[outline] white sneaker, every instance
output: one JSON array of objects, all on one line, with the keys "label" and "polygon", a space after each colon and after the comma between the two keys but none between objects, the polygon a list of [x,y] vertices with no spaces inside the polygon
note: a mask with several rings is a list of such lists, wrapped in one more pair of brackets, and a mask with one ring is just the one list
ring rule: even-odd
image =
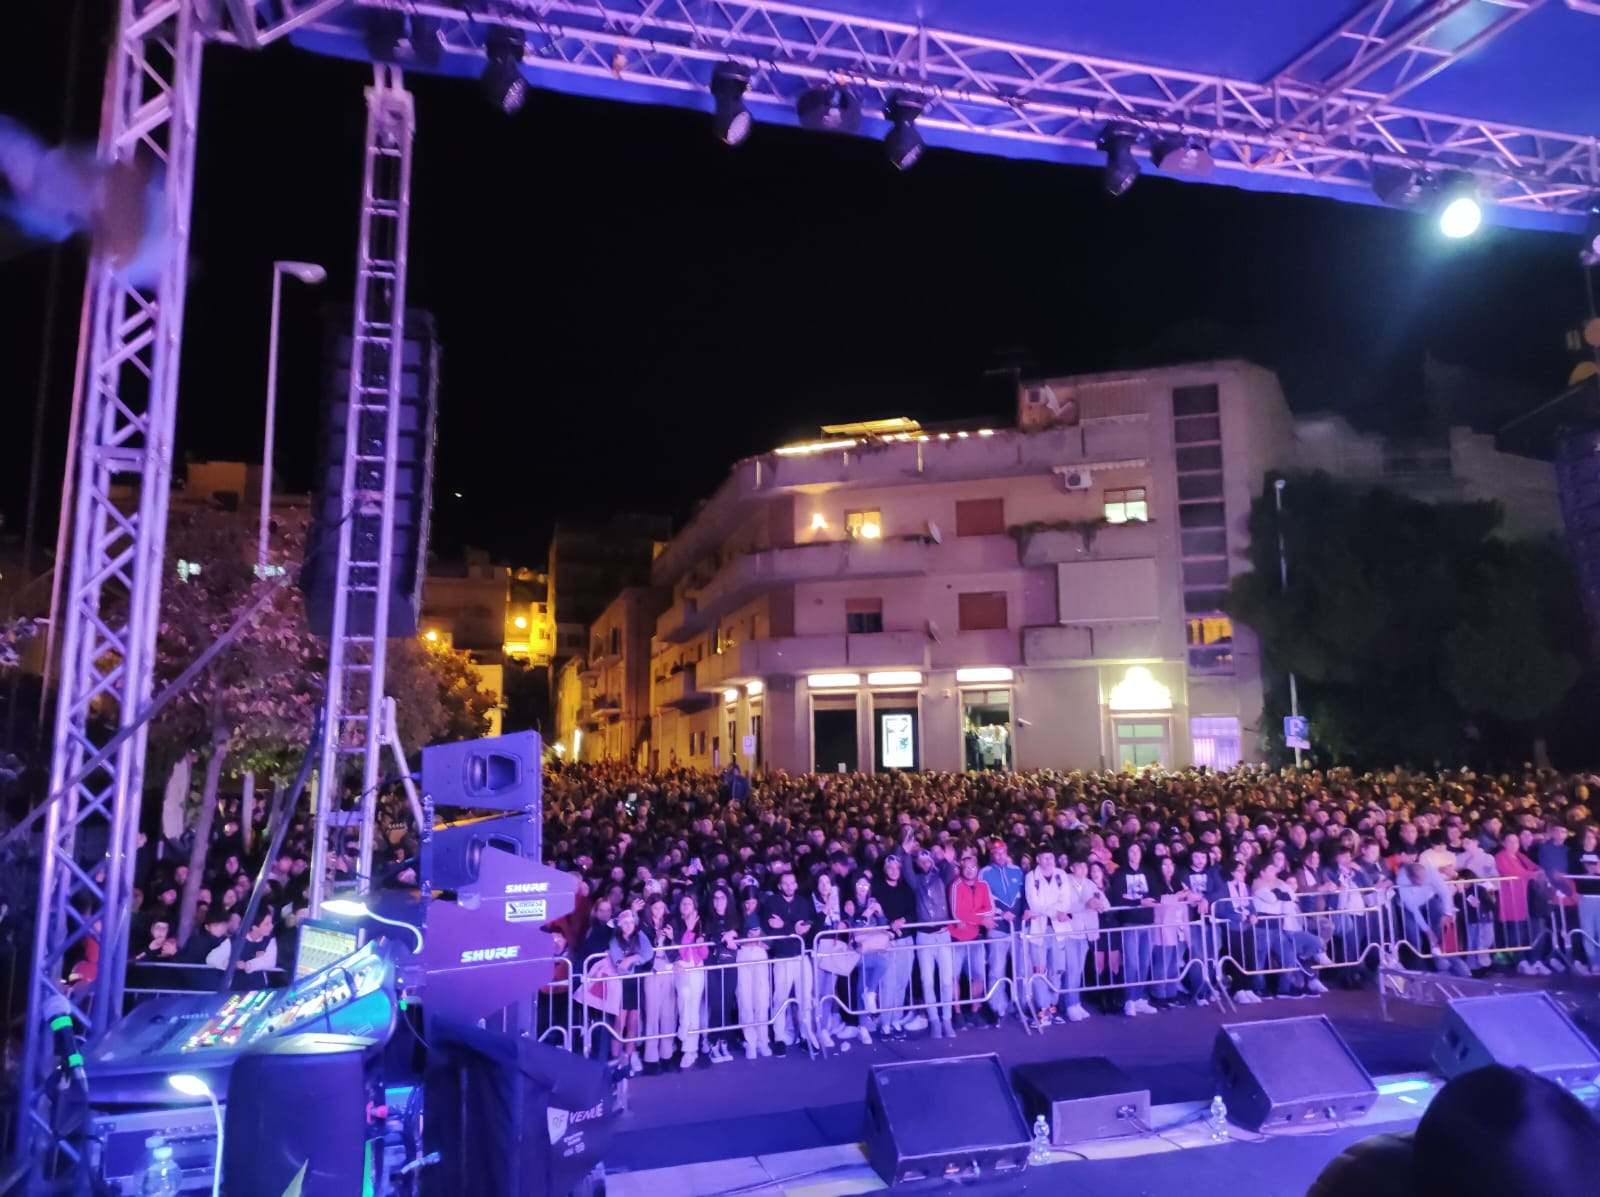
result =
[{"label": "white sneaker", "polygon": [[1584,962],[1576,960],[1572,962],[1571,968],[1574,974],[1581,976],[1589,976],[1593,975],[1593,970],[1589,965]]},{"label": "white sneaker", "polygon": [[1317,978],[1313,977],[1307,980],[1307,988],[1310,993],[1320,995],[1328,992],[1328,987]]},{"label": "white sneaker", "polygon": [[917,1014],[902,1025],[902,1029],[908,1032],[917,1032],[928,1028],[930,1024],[926,1016],[922,1014]]},{"label": "white sneaker", "polygon": [[1551,957],[1548,963],[1548,968],[1558,973],[1567,972],[1567,966],[1559,957]]},{"label": "white sneaker", "polygon": [[847,1025],[841,1027],[835,1034],[836,1038],[842,1040],[856,1038],[862,1028],[855,1026]]},{"label": "white sneaker", "polygon": [[1089,1013],[1079,1004],[1074,1004],[1067,1008],[1066,1015],[1069,1021],[1074,1022],[1084,1021],[1090,1017]]},{"label": "white sneaker", "polygon": [[1262,999],[1252,988],[1241,988],[1233,992],[1232,996],[1237,1003],[1243,1005],[1260,1004]]},{"label": "white sneaker", "polygon": [[1123,1011],[1125,1016],[1129,1017],[1133,1017],[1140,1013],[1138,1002],[1131,1001],[1125,1001]]},{"label": "white sneaker", "polygon": [[1519,975],[1528,976],[1537,975],[1534,971],[1533,967],[1529,961],[1525,960],[1520,960],[1516,966],[1516,971]]},{"label": "white sneaker", "polygon": [[680,1060],[679,1067],[680,1071],[686,1071],[691,1069],[698,1063],[698,1053],[683,1054]]},{"label": "white sneaker", "polygon": [[873,1041],[870,1031],[864,1026],[859,1027],[859,1039],[863,1046],[871,1046]]},{"label": "white sneaker", "polygon": [[1541,976],[1551,976],[1551,970],[1542,962],[1534,961],[1530,966],[1535,974]]},{"label": "white sneaker", "polygon": [[943,1021],[943,1027],[944,1035],[949,1038],[955,1037],[956,1031],[951,1021]]},{"label": "white sneaker", "polygon": [[1158,1013],[1157,1009],[1146,999],[1137,999],[1134,1004],[1137,1008],[1139,1013],[1144,1014],[1153,1015]]},{"label": "white sneaker", "polygon": [[825,1050],[832,1050],[835,1046],[835,1041],[831,1034],[826,1030],[819,1030],[817,1038],[818,1046]]},{"label": "white sneaker", "polygon": [[635,1076],[642,1074],[643,1068],[643,1062],[641,1058],[637,1053],[630,1056],[629,1065],[629,1069],[631,1074]]},{"label": "white sneaker", "polygon": [[[758,1050],[756,1044],[747,1042],[745,1046],[745,1055],[748,1060],[755,1060],[758,1056]],[[767,1054],[770,1054],[770,1050]]]},{"label": "white sneaker", "polygon": [[761,1057],[771,1057],[773,1054],[771,1046],[767,1042],[763,1041],[758,1043],[756,1050]]}]

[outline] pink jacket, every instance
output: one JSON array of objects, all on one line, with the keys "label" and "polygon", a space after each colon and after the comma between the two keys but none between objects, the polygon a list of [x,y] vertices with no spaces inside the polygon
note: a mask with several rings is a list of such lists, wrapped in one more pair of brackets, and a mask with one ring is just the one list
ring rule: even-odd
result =
[{"label": "pink jacket", "polygon": [[1504,922],[1525,921],[1529,919],[1528,884],[1529,879],[1539,874],[1540,870],[1521,850],[1503,847],[1495,857],[1495,865],[1500,876],[1511,879],[1501,885],[1499,895],[1499,919]]}]

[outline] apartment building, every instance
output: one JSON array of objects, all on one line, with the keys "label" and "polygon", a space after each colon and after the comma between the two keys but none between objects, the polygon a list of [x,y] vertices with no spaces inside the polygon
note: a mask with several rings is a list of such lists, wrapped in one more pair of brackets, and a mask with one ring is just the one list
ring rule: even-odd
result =
[{"label": "apartment building", "polygon": [[827,428],[819,440],[739,462],[717,492],[656,558],[652,581],[669,599],[654,628],[650,751],[655,762],[802,770],[1038,768],[1198,763],[1223,768],[1257,753],[1262,687],[1258,648],[1219,610],[1231,575],[1244,567],[1248,511],[1268,470],[1293,464],[1293,423],[1274,375],[1242,361],[1044,381],[1021,390],[1017,426],[925,429],[905,420]]},{"label": "apartment building", "polygon": [[665,516],[642,514],[619,514],[603,520],[557,522],[553,531],[546,574],[549,607],[554,619],[554,657],[557,662],[585,653],[588,629],[622,589],[650,584],[652,559],[671,534],[671,520]]},{"label": "apartment building", "polygon": [[[574,759],[646,760],[651,722],[651,641],[657,617],[665,605],[661,593],[649,587],[628,587],[606,607],[589,629],[588,657],[568,662],[558,682],[557,737]],[[561,679],[566,681],[566,702],[559,688]],[[574,679],[577,683],[576,698],[572,698]]]}]

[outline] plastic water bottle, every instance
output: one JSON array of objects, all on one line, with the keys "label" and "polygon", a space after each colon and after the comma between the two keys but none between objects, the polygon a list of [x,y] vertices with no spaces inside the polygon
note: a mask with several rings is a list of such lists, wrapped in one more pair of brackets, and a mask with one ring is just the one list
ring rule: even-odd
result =
[{"label": "plastic water bottle", "polygon": [[1227,1118],[1227,1108],[1221,1095],[1217,1094],[1213,1099],[1209,1107],[1206,1119],[1210,1132],[1210,1136],[1213,1142],[1223,1142],[1229,1140],[1229,1132]]},{"label": "plastic water bottle", "polygon": [[173,1157],[172,1148],[159,1137],[153,1137],[146,1141],[147,1151],[146,1163],[140,1174],[138,1192],[141,1197],[178,1197],[183,1180],[182,1170]]},{"label": "plastic water bottle", "polygon": [[1032,1130],[1032,1142],[1030,1154],[1030,1163],[1037,1164],[1048,1163],[1050,1158],[1050,1133],[1049,1126],[1044,1116],[1040,1114],[1035,1119]]}]

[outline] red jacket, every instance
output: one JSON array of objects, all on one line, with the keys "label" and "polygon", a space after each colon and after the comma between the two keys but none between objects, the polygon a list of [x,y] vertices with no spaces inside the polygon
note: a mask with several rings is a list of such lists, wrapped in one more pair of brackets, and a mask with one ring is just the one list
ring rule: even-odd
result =
[{"label": "red jacket", "polygon": [[951,916],[955,923],[951,930],[952,939],[957,942],[967,942],[977,939],[983,927],[983,919],[992,918],[995,907],[989,884],[980,878],[969,883],[958,877],[952,884],[949,897]]}]

